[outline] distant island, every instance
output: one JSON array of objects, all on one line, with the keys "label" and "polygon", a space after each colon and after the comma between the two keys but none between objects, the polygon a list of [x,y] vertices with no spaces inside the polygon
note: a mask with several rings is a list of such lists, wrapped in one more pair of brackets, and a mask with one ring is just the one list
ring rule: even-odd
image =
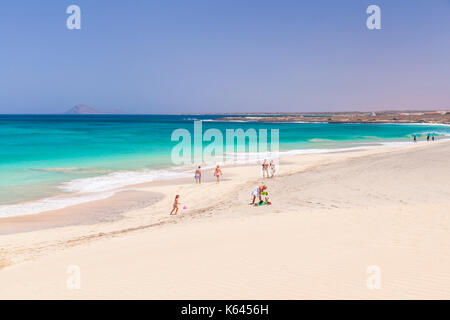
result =
[{"label": "distant island", "polygon": [[262,114],[250,114],[238,116],[228,116],[216,119],[216,121],[244,121],[267,122],[301,122],[342,123],[431,123],[450,124],[450,111],[384,111],[382,112],[341,112],[329,113],[325,112],[321,113],[296,113],[272,114],[268,113]]},{"label": "distant island", "polygon": [[107,114],[126,114],[118,109],[114,109],[107,111],[98,110],[86,105],[76,105],[65,112],[64,114],[70,114],[89,115],[93,115],[98,114],[96,115]]}]

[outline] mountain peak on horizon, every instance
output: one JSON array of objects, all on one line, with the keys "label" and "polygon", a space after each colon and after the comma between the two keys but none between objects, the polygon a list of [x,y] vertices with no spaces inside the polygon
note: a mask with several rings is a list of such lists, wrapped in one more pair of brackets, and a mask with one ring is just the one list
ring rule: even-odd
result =
[{"label": "mountain peak on horizon", "polygon": [[76,105],[65,112],[65,114],[123,114],[123,112],[117,109],[114,109],[110,111],[101,111],[86,105],[80,104],[81,105]]},{"label": "mountain peak on horizon", "polygon": [[86,105],[76,105],[65,112],[65,114],[98,114],[102,113],[100,111],[90,107]]}]

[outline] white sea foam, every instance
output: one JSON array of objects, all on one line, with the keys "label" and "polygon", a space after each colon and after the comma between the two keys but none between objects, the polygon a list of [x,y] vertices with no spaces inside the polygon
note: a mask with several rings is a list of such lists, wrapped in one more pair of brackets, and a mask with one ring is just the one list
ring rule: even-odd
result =
[{"label": "white sea foam", "polygon": [[256,122],[256,120],[229,120],[211,119],[209,120],[202,120],[205,122],[222,122],[226,123],[230,122],[235,123],[247,123]]},{"label": "white sea foam", "polygon": [[146,170],[144,171],[126,171],[116,172],[101,176],[78,179],[67,182],[60,186],[63,191],[70,193],[64,196],[52,197],[30,202],[17,204],[0,206],[0,218],[10,217],[14,216],[35,214],[48,211],[62,209],[71,206],[93,201],[105,199],[112,196],[118,191],[127,186],[154,181],[187,177],[189,173],[185,172],[162,170]]},{"label": "white sea foam", "polygon": [[126,186],[143,183],[150,182],[157,180],[163,180],[187,177],[187,172],[182,172],[163,170],[146,170],[144,171],[120,171],[101,176],[73,180],[65,183],[60,188],[64,191],[69,192],[88,193],[92,193],[110,191],[116,190]]},{"label": "white sea foam", "polygon": [[376,123],[378,124],[382,124],[399,125],[413,125],[430,126],[439,126],[450,127],[450,124],[440,123],[436,123],[432,122],[428,123],[400,123],[390,122],[387,122],[383,123]]},{"label": "white sea foam", "polygon": [[225,153],[224,156],[228,163],[242,164],[247,163],[256,163],[260,162],[264,160],[269,160],[297,155],[318,154],[329,153],[342,152],[355,151],[369,148],[374,146],[357,146],[343,148],[335,148],[297,149],[285,151],[272,152],[236,153]]},{"label": "white sea foam", "polygon": [[[41,213],[46,211],[62,209],[71,206],[97,200],[105,199],[113,195],[120,190],[124,190],[127,186],[159,180],[165,180],[188,177],[192,175],[190,165],[169,170],[120,171],[96,177],[78,179],[67,182],[60,186],[61,190],[67,193],[66,195],[19,204],[7,205],[0,206],[0,218]],[[265,159],[273,159],[287,157],[295,155],[317,154],[354,151],[375,148],[379,146],[401,146],[411,145],[412,141],[368,141],[360,144],[354,143],[351,147],[339,148],[303,149],[297,149],[285,151],[257,153],[225,153],[224,156],[227,163],[242,164],[248,164],[261,162]],[[216,163],[203,165],[203,169],[213,168]],[[426,143],[426,141],[420,141],[417,143]]]}]

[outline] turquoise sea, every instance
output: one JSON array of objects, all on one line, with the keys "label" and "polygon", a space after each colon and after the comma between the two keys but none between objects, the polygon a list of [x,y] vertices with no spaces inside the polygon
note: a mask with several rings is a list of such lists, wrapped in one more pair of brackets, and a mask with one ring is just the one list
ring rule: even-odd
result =
[{"label": "turquoise sea", "polygon": [[328,150],[389,143],[410,142],[414,134],[423,141],[428,133],[442,139],[450,136],[450,127],[441,125],[352,124],[292,123],[221,122],[213,120],[222,116],[195,115],[4,115],[0,115],[0,217],[39,212],[46,208],[59,208],[67,204],[61,199],[51,204],[48,198],[61,194],[72,196],[71,203],[83,202],[91,199],[94,194],[98,197],[106,197],[116,189],[125,185],[179,176],[182,172],[171,163],[171,150],[178,143],[171,141],[172,131],[183,127],[192,133],[194,120],[203,120],[203,131],[213,127],[223,132],[227,129],[279,129],[279,145],[281,151],[300,150],[307,152],[312,149]]}]

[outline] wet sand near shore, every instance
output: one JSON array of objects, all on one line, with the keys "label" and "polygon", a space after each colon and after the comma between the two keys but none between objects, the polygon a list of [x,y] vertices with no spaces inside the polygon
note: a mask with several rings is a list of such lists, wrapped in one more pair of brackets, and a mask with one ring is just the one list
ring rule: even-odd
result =
[{"label": "wet sand near shore", "polygon": [[[157,192],[140,190],[143,188],[155,188],[170,185],[187,185],[192,184],[194,178],[176,178],[178,179],[160,180],[139,184],[127,186],[110,197],[100,200],[95,200],[77,205],[73,205],[62,209],[47,211],[41,213],[4,218],[0,218],[0,236],[5,235],[49,229],[78,225],[91,225],[119,221],[122,217],[122,213],[151,206],[162,199],[164,195]],[[212,175],[213,169],[208,169],[203,171],[202,182],[209,183],[216,181]],[[230,178],[224,178],[220,181],[226,181]]]},{"label": "wet sand near shore", "polygon": [[163,198],[163,195],[157,193],[144,191],[130,190],[126,191],[121,191],[109,198],[85,203],[62,209],[49,211],[38,214],[13,217],[0,219],[0,235],[4,235],[64,227],[74,225],[88,225],[111,222],[121,219],[121,214],[131,210],[147,207]]}]

